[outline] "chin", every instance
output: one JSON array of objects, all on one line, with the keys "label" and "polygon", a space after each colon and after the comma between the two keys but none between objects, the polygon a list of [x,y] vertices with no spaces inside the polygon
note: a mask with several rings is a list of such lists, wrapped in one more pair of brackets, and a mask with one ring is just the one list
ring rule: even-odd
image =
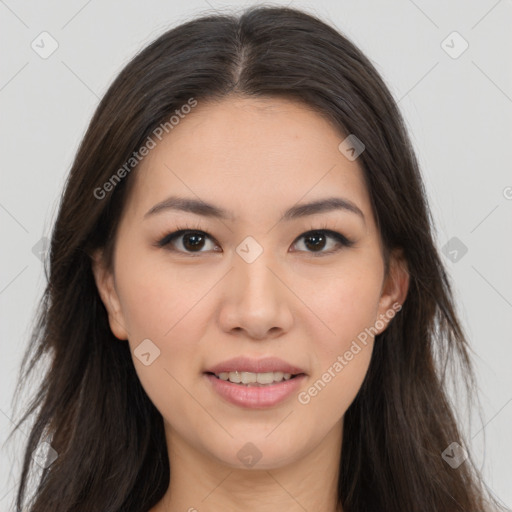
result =
[{"label": "chin", "polygon": [[249,436],[245,435],[243,440],[236,438],[229,441],[227,446],[223,447],[222,451],[214,450],[210,451],[211,455],[221,463],[233,469],[262,470],[269,470],[284,467],[295,462],[302,451],[298,449],[298,446],[283,446],[281,439],[277,437],[273,440],[267,439],[263,436],[253,439]]}]

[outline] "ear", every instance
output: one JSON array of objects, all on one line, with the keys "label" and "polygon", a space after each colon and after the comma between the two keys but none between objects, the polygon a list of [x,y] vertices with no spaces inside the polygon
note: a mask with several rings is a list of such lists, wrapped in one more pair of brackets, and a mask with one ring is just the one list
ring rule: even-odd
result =
[{"label": "ear", "polygon": [[91,255],[92,263],[92,269],[97,288],[102,301],[107,311],[110,327],[113,334],[120,340],[128,340],[128,333],[125,327],[125,320],[123,316],[120,301],[115,286],[115,282],[113,272],[107,269],[104,263],[103,250],[97,250]]},{"label": "ear", "polygon": [[381,333],[385,330],[392,319],[400,310],[406,299],[408,291],[410,278],[406,261],[402,249],[399,248],[392,251],[390,255],[389,271],[383,283],[376,321],[376,327],[381,326],[377,330],[377,334]]}]

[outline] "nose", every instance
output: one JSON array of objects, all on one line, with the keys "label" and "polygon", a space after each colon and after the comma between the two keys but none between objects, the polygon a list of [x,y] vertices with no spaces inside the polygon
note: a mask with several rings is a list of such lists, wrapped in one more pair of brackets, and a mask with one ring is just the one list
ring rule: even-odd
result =
[{"label": "nose", "polygon": [[293,322],[293,317],[290,304],[293,294],[287,286],[283,271],[278,268],[273,259],[263,252],[256,260],[250,263],[237,256],[234,260],[233,267],[226,277],[224,284],[223,299],[219,320],[223,331],[232,333],[244,331],[247,337],[256,340],[261,340],[278,337],[289,330]]}]

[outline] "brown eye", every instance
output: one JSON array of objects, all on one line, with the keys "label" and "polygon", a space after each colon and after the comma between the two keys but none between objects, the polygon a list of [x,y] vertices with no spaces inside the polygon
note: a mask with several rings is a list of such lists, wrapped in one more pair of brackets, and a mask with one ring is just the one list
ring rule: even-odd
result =
[{"label": "brown eye", "polygon": [[197,233],[187,233],[183,235],[183,239],[182,243],[186,250],[190,250],[193,251],[198,249],[200,250],[204,246],[205,238],[203,234]]},{"label": "brown eye", "polygon": [[167,247],[178,252],[200,253],[205,246],[207,240],[212,240],[209,235],[201,231],[185,230],[180,230],[175,232],[174,232],[167,235],[159,241],[157,245],[160,247]]},{"label": "brown eye", "polygon": [[[320,255],[330,254],[338,251],[343,246],[350,247],[355,243],[339,233],[329,230],[316,230],[314,231],[310,231],[300,236],[298,240],[304,239],[304,245],[306,248],[306,252],[318,253]],[[323,250],[326,246],[330,248],[327,250]],[[331,239],[331,243],[327,242]]]},{"label": "brown eye", "polygon": [[322,233],[314,233],[304,237],[305,242],[305,246],[310,250],[316,251],[321,250],[326,246],[327,237]]},{"label": "brown eye", "polygon": [[[217,251],[218,244],[214,243],[214,239],[204,232],[199,230],[182,229],[166,235],[156,244],[160,247],[165,247],[175,252],[187,254],[206,252],[209,250]],[[334,231],[322,229],[310,231],[301,235],[293,245],[297,245],[299,240],[304,240],[304,249],[299,249],[300,251],[320,256],[331,254],[337,252],[342,247],[351,247],[355,243],[340,233]],[[207,244],[209,240],[212,245],[209,249],[203,250]]]}]

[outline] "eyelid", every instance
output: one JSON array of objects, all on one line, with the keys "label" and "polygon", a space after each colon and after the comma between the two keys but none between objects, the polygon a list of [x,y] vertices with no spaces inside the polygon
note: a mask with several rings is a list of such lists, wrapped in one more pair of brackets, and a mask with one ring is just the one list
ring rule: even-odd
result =
[{"label": "eyelid", "polygon": [[[171,242],[187,233],[195,233],[200,234],[213,241],[217,243],[215,239],[205,231],[197,229],[183,228],[184,229],[179,229],[168,234],[158,241],[156,245],[162,248],[168,246]],[[192,252],[188,252],[188,254],[195,254]],[[201,252],[206,252],[204,251],[198,251],[197,254]],[[182,251],[175,251],[178,252],[184,252]]]},{"label": "eyelid", "polygon": [[[307,236],[319,233],[323,234],[327,237],[333,239],[338,243],[338,247],[329,251],[294,251],[294,252],[310,254],[316,257],[325,256],[339,252],[343,248],[349,248],[354,246],[356,242],[341,233],[325,227],[312,227],[301,234],[294,240],[292,245],[295,245],[298,241]],[[178,227],[173,231],[167,234],[154,244],[158,247],[165,248],[173,241],[188,233],[195,233],[200,234],[209,239],[217,245],[220,245],[214,237],[197,225],[196,226]],[[168,249],[176,253],[191,256],[196,256],[209,251],[183,251],[175,249]]]}]

